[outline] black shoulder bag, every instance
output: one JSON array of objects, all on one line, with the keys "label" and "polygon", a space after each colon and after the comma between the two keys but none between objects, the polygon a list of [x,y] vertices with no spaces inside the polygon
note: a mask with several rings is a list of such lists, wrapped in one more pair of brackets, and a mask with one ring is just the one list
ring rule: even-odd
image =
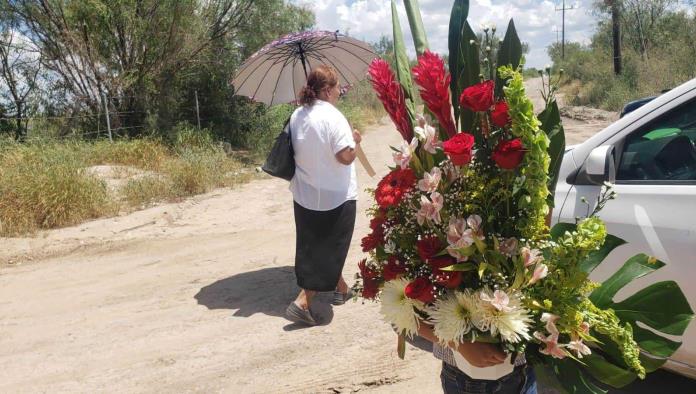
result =
[{"label": "black shoulder bag", "polygon": [[283,129],[276,138],[263,166],[262,170],[272,176],[284,179],[289,181],[293,178],[295,171],[294,151],[292,145],[290,125],[290,119],[288,118]]}]

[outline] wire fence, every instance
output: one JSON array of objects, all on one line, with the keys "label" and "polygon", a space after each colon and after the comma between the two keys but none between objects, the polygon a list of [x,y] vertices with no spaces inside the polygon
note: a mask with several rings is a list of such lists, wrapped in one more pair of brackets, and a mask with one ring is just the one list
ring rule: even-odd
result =
[{"label": "wire fence", "polygon": [[[153,127],[145,122],[150,112],[137,110],[125,111],[116,111],[109,109],[109,103],[135,97],[136,96],[103,96],[103,111],[60,115],[43,115],[22,117],[0,116],[0,124],[5,122],[13,126],[17,121],[21,122],[23,128],[26,133],[25,138],[31,138],[40,137],[41,139],[56,140],[85,137],[95,138],[101,136],[111,139],[124,136],[134,130],[147,129]],[[205,107],[199,105],[198,92],[195,92],[195,106],[179,108],[182,114],[190,114],[181,118],[181,120],[190,122],[200,130],[202,121],[209,123],[226,119],[223,115],[201,117],[201,110],[206,111]],[[64,129],[59,132],[47,132],[46,128]],[[65,127],[71,130],[65,133]]]}]

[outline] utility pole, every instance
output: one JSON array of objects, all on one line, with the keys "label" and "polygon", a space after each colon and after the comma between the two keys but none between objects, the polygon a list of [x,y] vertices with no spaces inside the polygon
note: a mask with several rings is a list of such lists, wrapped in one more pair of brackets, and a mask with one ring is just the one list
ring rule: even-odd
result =
[{"label": "utility pole", "polygon": [[615,75],[620,75],[622,71],[621,39],[620,34],[620,2],[617,0],[604,0],[611,8],[612,24],[613,52],[613,57],[614,71]]},{"label": "utility pole", "polygon": [[557,45],[560,41],[559,40],[559,33],[562,31],[556,26],[554,26],[554,30],[556,34],[556,43]]},{"label": "utility pole", "polygon": [[565,0],[562,1],[562,6],[563,7],[554,9],[557,11],[561,11],[562,13],[562,40],[561,44],[562,48],[562,59],[564,59],[565,55],[565,14],[566,10],[571,10],[575,9],[575,6],[566,7],[566,5]]}]

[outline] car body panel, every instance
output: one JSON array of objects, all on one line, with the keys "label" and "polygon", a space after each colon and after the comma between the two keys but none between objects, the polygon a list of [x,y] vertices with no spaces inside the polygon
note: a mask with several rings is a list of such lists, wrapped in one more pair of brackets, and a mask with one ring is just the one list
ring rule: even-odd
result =
[{"label": "car body panel", "polygon": [[[640,253],[652,255],[665,262],[666,266],[655,273],[639,279],[619,292],[614,300],[620,301],[638,290],[658,281],[675,280],[680,286],[692,307],[696,307],[696,183],[670,184],[656,182],[655,184],[635,184],[616,182],[617,199],[608,202],[600,216],[606,223],[609,232],[627,241],[626,245],[620,246],[610,254],[605,262],[592,273],[591,278],[601,282],[618,269],[628,258]],[[607,145],[614,146],[618,153],[622,151],[623,143],[627,136],[669,111],[696,98],[696,78],[652,100],[601,131],[583,143],[569,148],[565,153],[556,190],[553,222],[574,222],[576,217],[585,217],[588,213],[588,207],[580,198],[585,197],[587,201],[595,201],[601,190],[601,186],[586,184],[577,180],[592,149]],[[683,338],[683,344],[666,365],[668,369],[696,378],[696,324],[690,324]]]}]

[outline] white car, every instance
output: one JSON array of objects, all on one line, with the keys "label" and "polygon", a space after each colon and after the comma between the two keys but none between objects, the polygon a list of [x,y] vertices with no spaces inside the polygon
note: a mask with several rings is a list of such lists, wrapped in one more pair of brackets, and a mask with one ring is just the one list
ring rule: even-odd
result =
[{"label": "white car", "polygon": [[[606,222],[609,232],[629,242],[614,250],[603,264],[592,273],[592,279],[601,281],[616,271],[629,258],[641,252],[654,256],[666,263],[665,267],[650,275],[640,278],[616,295],[616,302],[655,282],[674,279],[682,289],[692,308],[696,310],[696,78],[658,97],[627,115],[581,144],[566,148],[557,184],[553,222],[575,222],[575,218],[587,216],[589,206],[582,201],[583,196],[591,204],[598,195],[604,181],[615,183],[616,199],[609,202],[599,216]],[[696,322],[692,322],[683,336],[683,344],[664,366],[668,369],[696,379]]]}]

